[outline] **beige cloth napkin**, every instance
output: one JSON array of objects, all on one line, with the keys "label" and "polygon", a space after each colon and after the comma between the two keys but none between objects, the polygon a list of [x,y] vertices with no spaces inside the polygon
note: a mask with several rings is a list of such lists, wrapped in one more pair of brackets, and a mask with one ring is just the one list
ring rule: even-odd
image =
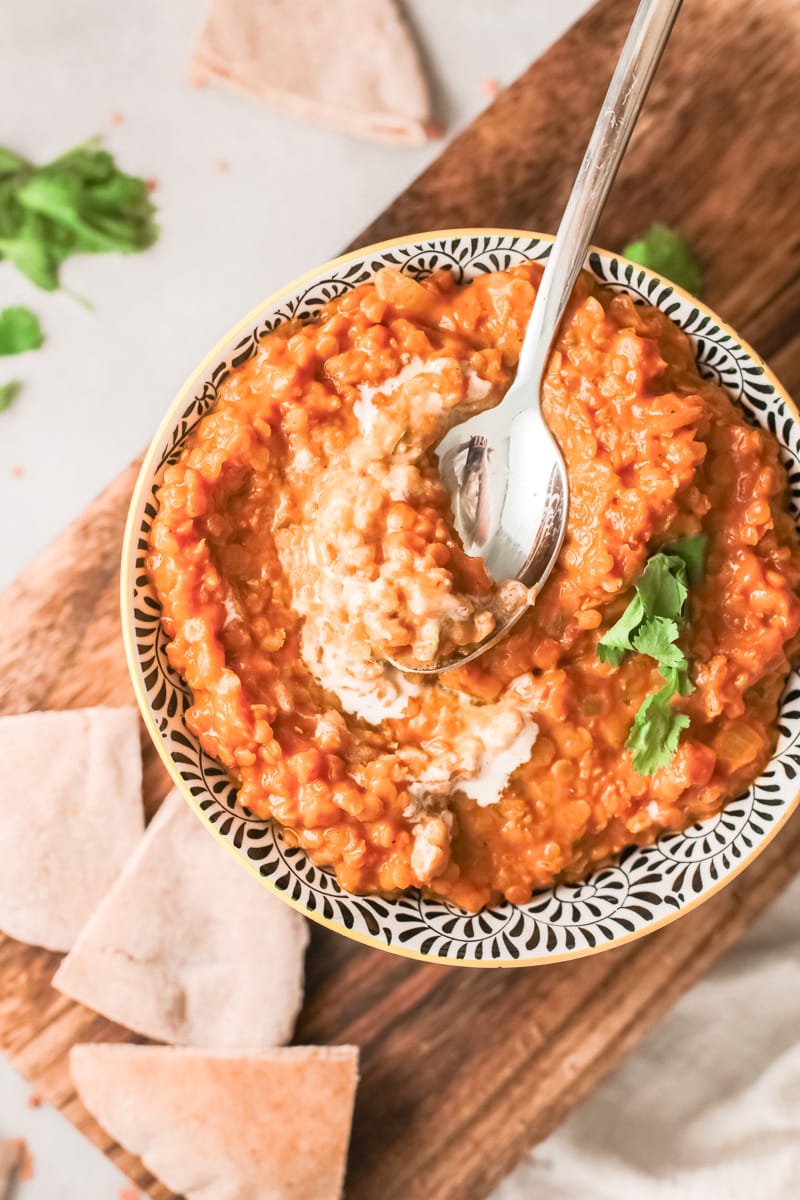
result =
[{"label": "beige cloth napkin", "polygon": [[689,993],[612,1077],[599,1087],[571,1118],[502,1184],[491,1200],[797,1200],[800,1196],[800,883],[798,879],[719,966]]}]

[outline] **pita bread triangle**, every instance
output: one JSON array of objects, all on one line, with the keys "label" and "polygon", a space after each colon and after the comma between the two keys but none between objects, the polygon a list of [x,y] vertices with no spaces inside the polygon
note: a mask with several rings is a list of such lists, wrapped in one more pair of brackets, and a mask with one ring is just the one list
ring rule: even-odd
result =
[{"label": "pita bread triangle", "polygon": [[214,0],[195,50],[192,71],[195,82],[218,79],[283,111],[357,135],[395,142],[421,142],[427,139],[426,124],[431,116],[428,88],[415,44],[393,0]]},{"label": "pita bread triangle", "polygon": [[246,1045],[257,1050],[289,1041],[303,996],[303,960],[309,932],[302,916],[258,884],[211,836],[175,789],[169,794],[119,878],[92,916],[54,978],[55,987],[125,1027],[156,1040],[215,1048]]},{"label": "pita bread triangle", "polygon": [[107,892],[142,836],[144,828],[141,787],[142,773],[138,715],[134,707],[63,710],[0,717],[0,929],[15,939],[57,951],[68,951],[102,896]]},{"label": "pita bread triangle", "polygon": [[119,1044],[83,1044],[72,1048],[70,1062],[74,1083],[86,1108],[112,1137],[141,1158],[145,1166],[169,1188],[191,1200],[338,1200],[342,1188],[357,1077],[358,1050],[351,1046],[281,1048],[254,1054],[230,1051],[212,1053],[181,1048]]}]

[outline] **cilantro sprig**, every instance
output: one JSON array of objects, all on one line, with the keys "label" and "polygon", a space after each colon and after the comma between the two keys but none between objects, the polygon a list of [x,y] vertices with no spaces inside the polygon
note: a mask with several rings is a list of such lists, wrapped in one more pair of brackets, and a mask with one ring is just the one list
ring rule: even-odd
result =
[{"label": "cilantro sprig", "polygon": [[[13,264],[39,288],[52,292],[60,287],[60,267],[67,258],[78,253],[132,252],[145,249],[155,242],[159,234],[146,181],[120,171],[112,155],[95,139],[82,144],[44,166],[37,166],[11,149],[0,146],[0,258]],[[36,315],[24,307],[9,307],[0,312],[0,355],[11,355],[38,348],[44,340]],[[0,413],[11,405],[20,387],[18,380],[0,384]]]},{"label": "cilantro sprig", "polygon": [[626,653],[646,654],[657,662],[665,686],[645,698],[636,715],[626,744],[638,775],[647,776],[670,763],[677,749],[681,731],[689,726],[689,718],[672,708],[671,699],[677,695],[689,695],[694,689],[688,677],[688,660],[676,642],[686,622],[686,605],[690,583],[697,583],[702,576],[706,546],[705,535],[688,537],[650,558],[642,575],[635,585],[634,595],[621,617],[598,643],[598,657],[605,662],[618,667]]},{"label": "cilantro sprig", "polygon": [[64,260],[76,253],[132,252],[148,248],[157,238],[158,232],[146,182],[119,170],[113,157],[94,138],[39,168],[8,148],[0,147],[0,257],[9,260],[39,288],[52,291],[60,287],[59,271]]}]

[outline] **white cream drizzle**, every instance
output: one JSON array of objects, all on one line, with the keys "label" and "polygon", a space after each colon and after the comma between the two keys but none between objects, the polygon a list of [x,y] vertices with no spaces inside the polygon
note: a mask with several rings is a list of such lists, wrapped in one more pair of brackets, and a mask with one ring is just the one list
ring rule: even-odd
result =
[{"label": "white cream drizzle", "polygon": [[504,791],[513,772],[530,758],[531,751],[538,734],[538,726],[530,719],[510,745],[499,753],[484,753],[476,775],[469,778],[460,778],[455,781],[451,790],[458,790],[475,800],[480,807],[485,807],[497,802]]},{"label": "white cream drizzle", "polygon": [[454,792],[462,792],[483,807],[498,802],[515,770],[529,760],[538,732],[530,700],[523,696],[531,677],[521,676],[511,684],[499,701],[490,705],[477,704],[465,695],[460,700],[465,723],[453,739],[452,748],[445,755],[430,753],[423,743],[422,750],[431,755],[424,769],[415,771],[409,762],[411,778],[408,787],[410,802],[405,815],[415,821],[425,813],[440,809]]},{"label": "white cream drizzle", "polygon": [[407,676],[387,666],[380,681],[368,691],[364,692],[340,684],[335,693],[345,711],[362,719],[371,725],[379,725],[383,720],[402,717],[405,713],[411,698],[419,693],[419,685],[409,684]]},{"label": "white cream drizzle", "polygon": [[345,653],[342,645],[335,641],[318,639],[310,626],[305,624],[301,639],[301,651],[304,661],[322,687],[337,697],[344,711],[376,726],[386,719],[401,717],[405,712],[412,697],[419,695],[420,685],[413,678],[389,666],[370,659],[355,659]]}]

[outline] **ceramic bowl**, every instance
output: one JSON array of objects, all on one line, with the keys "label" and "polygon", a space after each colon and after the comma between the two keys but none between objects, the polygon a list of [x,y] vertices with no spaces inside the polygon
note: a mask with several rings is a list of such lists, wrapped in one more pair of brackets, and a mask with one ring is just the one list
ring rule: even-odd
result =
[{"label": "ceramic bowl", "polygon": [[[679,834],[664,834],[648,848],[631,848],[579,885],[560,884],[540,892],[522,907],[503,903],[474,915],[414,892],[394,899],[354,896],[342,891],[331,872],[313,864],[302,849],[287,847],[278,828],[237,808],[235,790],[223,768],[205,753],[182,719],[191,697],[185,683],[168,665],[159,607],[145,571],[145,548],[156,509],[154,496],[166,466],[178,458],[188,436],[215,402],[219,387],[232,370],[256,353],[260,339],[288,319],[311,320],[323,304],[369,279],[386,263],[417,277],[448,267],[460,282],[488,272],[547,257],[552,238],[529,232],[468,229],[424,234],[374,245],[330,262],[273,294],[232,329],[197,368],[172,404],[146,455],[130,508],[122,562],[122,613],[126,651],[135,691],[146,725],[173,779],[199,817],[254,876],[310,918],[363,943],[412,957],[470,966],[513,966],[556,961],[602,951],[657,929],[708,899],[739,873],[770,842],[797,803],[800,762],[800,679],[793,671],[783,697],[778,747],[768,768],[747,793],[730,802],[722,813]],[[586,264],[605,285],[660,308],[690,336],[701,373],[725,387],[751,422],[767,428],[777,437],[788,472],[792,506],[800,506],[800,419],[792,402],[758,356],[709,309],[661,277],[609,252],[592,250]]]}]

